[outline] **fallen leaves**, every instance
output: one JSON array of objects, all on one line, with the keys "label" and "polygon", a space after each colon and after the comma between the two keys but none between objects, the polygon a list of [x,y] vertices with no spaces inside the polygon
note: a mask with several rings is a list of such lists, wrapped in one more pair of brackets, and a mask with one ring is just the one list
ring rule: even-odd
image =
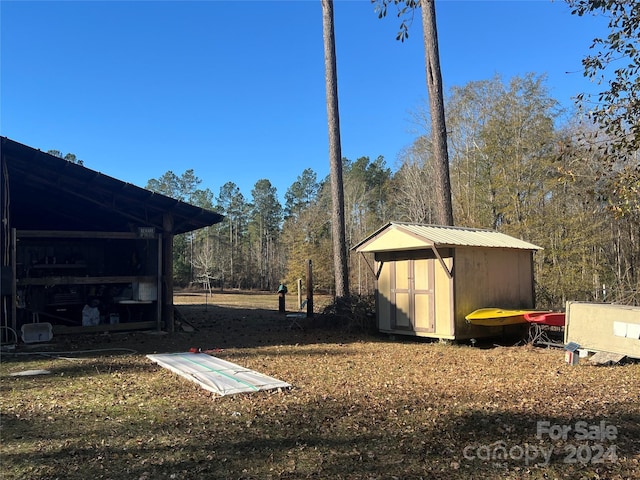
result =
[{"label": "fallen leaves", "polygon": [[[60,359],[31,357],[0,364],[2,399],[2,475],[4,479],[87,478],[335,478],[340,479],[437,478],[632,478],[638,468],[640,445],[640,404],[640,364],[629,364],[611,368],[565,365],[562,351],[516,347],[484,349],[407,340],[390,341],[381,337],[360,337],[337,330],[291,331],[278,315],[241,318],[237,313],[225,317],[210,305],[207,309],[192,307],[187,318],[199,331],[143,339],[148,351],[186,351],[196,343],[205,349],[218,349],[215,355],[294,384],[291,390],[217,397],[177,376],[149,364],[143,354],[99,356],[72,363]],[[550,466],[528,465],[519,460],[496,462],[465,458],[463,449],[502,442],[510,446],[551,444],[536,438],[536,422],[541,420],[570,425],[579,420],[596,423],[602,419],[619,426],[617,463],[565,465],[559,449]],[[40,367],[54,372],[49,377],[9,377],[9,372]],[[110,344],[139,349],[141,334],[128,334],[121,339],[111,338]],[[209,327],[215,314],[215,329]]]}]

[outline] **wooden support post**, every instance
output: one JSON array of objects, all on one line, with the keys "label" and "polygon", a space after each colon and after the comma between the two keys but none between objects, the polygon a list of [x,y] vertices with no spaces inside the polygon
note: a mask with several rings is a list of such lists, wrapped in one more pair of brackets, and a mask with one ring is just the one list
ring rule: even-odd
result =
[{"label": "wooden support post", "polygon": [[162,297],[164,303],[159,307],[163,309],[162,314],[166,331],[171,332],[175,332],[173,297],[173,236],[174,220],[172,214],[165,214],[163,217],[163,231],[162,235],[163,259],[163,266],[162,270],[164,290]]},{"label": "wooden support post", "polygon": [[313,317],[313,283],[312,264],[312,260],[307,260],[306,284],[307,296],[307,317]]},{"label": "wooden support post", "polygon": [[163,241],[162,243],[163,236],[159,233],[157,236],[157,271],[156,287],[157,291],[156,314],[156,330],[161,331],[163,327],[163,317],[162,319],[164,300],[163,281],[163,277],[162,277],[164,269],[163,260]]},{"label": "wooden support post", "polygon": [[[11,266],[12,270],[11,289],[11,326],[15,333],[17,331],[17,290],[16,269],[17,265],[16,261],[17,249],[17,239],[16,228],[11,228]],[[8,322],[6,322],[6,326],[8,326]]]}]

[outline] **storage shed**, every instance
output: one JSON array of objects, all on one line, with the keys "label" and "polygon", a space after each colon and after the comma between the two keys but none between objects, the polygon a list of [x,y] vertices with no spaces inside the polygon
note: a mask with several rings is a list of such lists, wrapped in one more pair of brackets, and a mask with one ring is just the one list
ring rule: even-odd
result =
[{"label": "storage shed", "polygon": [[466,315],[479,308],[490,307],[525,309],[534,308],[534,278],[533,253],[541,247],[495,231],[467,228],[390,222],[356,245],[351,249],[362,254],[373,253],[373,264],[368,262],[376,277],[377,324],[380,331],[386,333],[459,340],[505,334],[508,327],[487,327],[468,324],[465,319]]},{"label": "storage shed", "polygon": [[222,215],[144,189],[0,136],[1,144],[1,255],[1,323],[4,335],[10,328],[17,332],[23,324],[52,323],[54,332],[82,332],[146,328],[173,330],[173,236],[221,222]]}]

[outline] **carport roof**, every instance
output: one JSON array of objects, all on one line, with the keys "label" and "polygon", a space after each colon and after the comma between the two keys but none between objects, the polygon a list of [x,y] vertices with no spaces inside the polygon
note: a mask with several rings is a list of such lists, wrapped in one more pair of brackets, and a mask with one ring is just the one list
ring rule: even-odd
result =
[{"label": "carport roof", "polygon": [[376,252],[406,250],[413,250],[429,248],[470,247],[503,248],[533,250],[541,250],[542,248],[538,246],[496,231],[479,229],[447,226],[417,224],[398,222],[390,222],[385,225],[353,247],[351,249],[360,252]]},{"label": "carport roof", "polygon": [[1,136],[3,177],[6,177],[3,192],[8,185],[10,224],[13,228],[28,230],[74,230],[128,232],[140,226],[153,227],[158,231],[163,231],[163,214],[171,214],[174,222],[173,234],[179,234],[219,223],[224,218],[220,214],[150,191],[19,143]]}]

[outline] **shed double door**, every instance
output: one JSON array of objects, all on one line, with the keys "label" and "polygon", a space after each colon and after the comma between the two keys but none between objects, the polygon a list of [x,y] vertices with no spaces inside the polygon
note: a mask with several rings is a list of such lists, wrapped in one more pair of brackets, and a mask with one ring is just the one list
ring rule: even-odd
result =
[{"label": "shed double door", "polygon": [[391,283],[391,329],[421,332],[434,332],[435,326],[434,280],[435,274],[433,261],[426,259],[412,259],[392,262]]}]

